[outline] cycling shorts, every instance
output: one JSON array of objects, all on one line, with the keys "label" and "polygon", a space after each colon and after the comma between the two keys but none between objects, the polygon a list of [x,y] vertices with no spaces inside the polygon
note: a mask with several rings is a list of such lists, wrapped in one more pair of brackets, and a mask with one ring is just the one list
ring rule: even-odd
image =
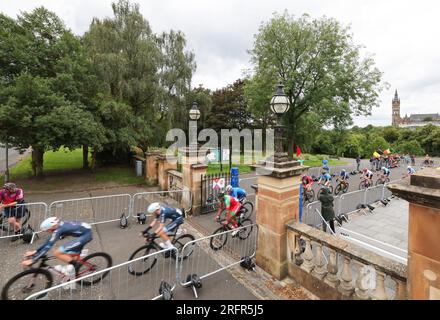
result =
[{"label": "cycling shorts", "polygon": [[173,230],[184,222],[183,216],[181,216],[172,221],[163,228],[164,232],[168,233],[169,232]]},{"label": "cycling shorts", "polygon": [[77,238],[62,245],[59,249],[62,253],[71,254],[77,254],[81,253],[82,248],[89,242],[92,240],[92,231],[90,230],[89,232],[85,232],[84,234]]}]

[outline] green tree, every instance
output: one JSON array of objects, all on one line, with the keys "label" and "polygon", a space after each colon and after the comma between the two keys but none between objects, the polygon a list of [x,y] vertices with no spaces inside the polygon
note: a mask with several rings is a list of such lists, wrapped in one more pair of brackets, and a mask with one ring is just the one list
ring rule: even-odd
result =
[{"label": "green tree", "polygon": [[383,129],[382,135],[385,140],[390,143],[393,143],[399,139],[399,132],[398,128],[391,126],[390,126]]},{"label": "green tree", "polygon": [[[0,95],[0,136],[7,137],[11,144],[20,148],[32,147],[32,168],[34,176],[41,176],[43,172],[43,155],[46,150],[57,149],[62,145],[73,148],[86,143],[99,148],[104,138],[101,128],[86,106],[94,96],[92,81],[87,81],[87,70],[81,67],[86,65],[85,58],[81,53],[79,40],[66,29],[62,21],[53,13],[44,8],[38,8],[29,13],[22,13],[15,21],[1,15],[0,21],[5,27],[1,26],[0,30],[5,30],[9,32],[0,32],[0,43],[7,42],[9,47],[0,46],[0,66],[11,66],[2,69]],[[77,123],[82,121],[85,125]]]},{"label": "green tree", "polygon": [[402,154],[406,154],[423,155],[424,151],[417,140],[412,140],[408,141],[403,141],[396,145],[395,148],[398,153]]},{"label": "green tree", "polygon": [[374,152],[380,149],[383,150],[387,149],[389,148],[389,144],[383,137],[379,136],[375,136],[374,138],[368,141],[368,145],[366,146],[365,147],[366,156],[369,157],[371,157]]},{"label": "green tree", "polygon": [[378,94],[383,88],[381,81],[382,74],[374,65],[372,57],[360,58],[360,46],[354,45],[348,27],[344,28],[335,19],[325,18],[312,20],[307,14],[297,19],[286,12],[282,15],[275,15],[269,22],[261,25],[252,50],[250,52],[253,65],[253,75],[250,79],[249,90],[245,90],[247,100],[251,101],[250,107],[265,118],[268,112],[268,105],[276,84],[280,79],[285,86],[285,91],[291,106],[288,112],[283,118],[289,143],[289,155],[293,153],[294,143],[300,144],[298,131],[309,129],[298,126],[300,119],[308,113],[314,113],[320,126],[331,125],[339,128],[351,124],[351,115],[370,115],[372,106],[379,106]]}]

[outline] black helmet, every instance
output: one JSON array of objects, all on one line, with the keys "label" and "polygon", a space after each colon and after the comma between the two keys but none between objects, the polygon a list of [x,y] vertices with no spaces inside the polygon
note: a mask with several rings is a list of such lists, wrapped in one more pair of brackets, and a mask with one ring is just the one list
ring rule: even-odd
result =
[{"label": "black helmet", "polygon": [[123,229],[127,227],[128,225],[128,220],[126,216],[125,217],[125,213],[124,212],[121,216],[119,225],[121,229],[122,228]]},{"label": "black helmet", "polygon": [[9,190],[15,190],[16,188],[16,187],[15,183],[9,182],[7,183],[5,183],[3,187],[4,189]]},{"label": "black helmet", "polygon": [[146,220],[146,215],[143,213],[138,213],[137,216],[138,222],[141,224],[145,224]]},{"label": "black helmet", "polygon": [[34,232],[34,230],[28,225],[26,229],[23,232],[22,236],[22,240],[27,243],[29,243],[33,240],[32,239]]}]

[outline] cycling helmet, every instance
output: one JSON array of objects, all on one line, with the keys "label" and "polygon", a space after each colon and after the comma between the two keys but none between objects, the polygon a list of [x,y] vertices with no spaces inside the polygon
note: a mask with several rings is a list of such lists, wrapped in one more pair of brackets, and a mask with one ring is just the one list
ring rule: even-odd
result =
[{"label": "cycling helmet", "polygon": [[155,212],[159,209],[161,208],[160,204],[157,202],[150,204],[147,210],[149,214],[150,213],[151,214]]},{"label": "cycling helmet", "polygon": [[382,167],[381,170],[386,170],[387,168],[386,167]]},{"label": "cycling helmet", "polygon": [[368,170],[369,169],[365,168],[364,167],[363,172],[367,172]]},{"label": "cycling helmet", "polygon": [[407,169],[411,169],[411,166],[407,166]]},{"label": "cycling helmet", "polygon": [[343,169],[342,168],[341,173],[345,173],[346,171],[347,170]]},{"label": "cycling helmet", "polygon": [[325,159],[322,161],[323,165],[327,165],[328,164],[328,160],[326,159]]},{"label": "cycling helmet", "polygon": [[227,185],[225,191],[227,192],[225,193],[230,193],[232,191],[233,187],[231,185]]},{"label": "cycling helmet", "polygon": [[16,187],[15,183],[7,182],[9,183],[5,183],[3,187],[4,189],[11,190],[15,190],[16,188]]},{"label": "cycling helmet", "polygon": [[46,231],[57,225],[59,223],[59,219],[56,217],[51,217],[46,219],[41,223],[40,227],[41,231]]}]

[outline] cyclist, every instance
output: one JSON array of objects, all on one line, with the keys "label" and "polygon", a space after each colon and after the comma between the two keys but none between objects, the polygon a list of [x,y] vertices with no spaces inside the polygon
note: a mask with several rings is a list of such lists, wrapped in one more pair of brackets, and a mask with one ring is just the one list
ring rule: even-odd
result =
[{"label": "cyclist", "polygon": [[345,169],[342,169],[340,173],[340,179],[341,183],[345,186],[347,186],[349,178],[349,174],[347,173]]},{"label": "cyclist", "polygon": [[244,202],[241,202],[245,199],[247,194],[245,190],[241,188],[237,187],[235,187],[235,188],[230,185],[228,185],[225,190],[227,194],[237,199],[242,203]]},{"label": "cyclist", "polygon": [[428,166],[432,164],[433,162],[430,157],[429,154],[426,154],[423,164],[425,165],[429,165]]},{"label": "cyclist", "polygon": [[322,170],[327,172],[330,173],[330,169],[328,165],[328,161],[329,160],[325,159],[322,161],[323,167],[322,165]]},{"label": "cyclist", "polygon": [[310,175],[304,175],[302,178],[302,183],[305,191],[311,191],[314,181]]},{"label": "cyclist", "polygon": [[[238,224],[236,220],[237,213],[238,213],[241,207],[241,205],[239,201],[235,198],[229,195],[227,195],[222,192],[221,191],[218,195],[219,202],[219,207],[216,215],[215,220],[218,220],[220,216],[221,211],[225,208],[227,212],[226,217],[226,224],[232,223],[232,229],[234,229],[238,228]],[[235,231],[230,235],[235,236],[237,232],[237,231]]]},{"label": "cyclist", "polygon": [[[155,232],[158,235],[163,239],[164,243],[158,243],[163,248],[171,249],[176,248],[172,245],[167,233],[169,233],[180,225],[184,223],[184,219],[183,214],[181,210],[177,208],[165,207],[162,206],[157,202],[150,204],[147,210],[149,214],[154,214],[155,218],[146,230],[141,233],[144,237],[152,227],[157,223],[159,223],[159,225]],[[165,225],[166,219],[171,219],[171,222]]]},{"label": "cyclist", "polygon": [[410,166],[407,166],[407,175],[406,175],[407,177],[413,175],[416,171],[415,169]]},{"label": "cyclist", "polygon": [[[4,215],[8,220],[9,224],[13,227],[15,235],[19,235],[21,232],[21,218],[25,215],[26,209],[24,206],[17,206],[15,205],[24,203],[23,193],[22,189],[16,187],[15,183],[6,183],[0,191],[0,210],[4,208]],[[20,237],[11,237],[11,242],[17,241]]]},{"label": "cyclist", "polygon": [[327,171],[323,169],[321,173],[321,175],[319,179],[318,184],[320,184],[322,180],[324,184],[328,188],[331,182],[331,176]]},{"label": "cyclist", "polygon": [[381,168],[382,172],[381,177],[380,177],[382,181],[386,182],[386,178],[389,178],[390,174],[391,171],[387,168],[384,166]]},{"label": "cyclist", "polygon": [[368,186],[372,186],[372,184],[373,172],[367,168],[365,168],[364,167],[363,172],[361,179],[364,178],[366,181],[368,185]]},{"label": "cyclist", "polygon": [[55,217],[51,217],[46,219],[41,223],[40,228],[42,231],[46,231],[53,234],[48,240],[35,251],[26,251],[25,256],[31,258],[22,262],[22,266],[29,266],[37,261],[41,257],[51,249],[58,240],[67,236],[75,237],[76,239],[65,243],[54,251],[54,256],[60,260],[68,264],[66,272],[71,275],[75,275],[75,269],[78,269],[80,265],[71,254],[80,254],[83,247],[93,239],[92,234],[92,229],[90,225],[86,223],[74,221],[62,221]]}]

